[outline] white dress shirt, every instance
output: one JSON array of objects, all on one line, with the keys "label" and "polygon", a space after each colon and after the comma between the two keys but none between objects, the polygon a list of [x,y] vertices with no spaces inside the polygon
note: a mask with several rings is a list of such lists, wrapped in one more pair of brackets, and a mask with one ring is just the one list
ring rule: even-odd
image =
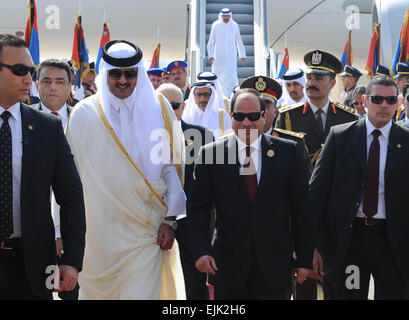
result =
[{"label": "white dress shirt", "polygon": [[[325,126],[328,112],[329,104],[329,99],[327,102],[322,108],[323,113],[321,115],[322,119],[323,129],[325,132]],[[319,108],[317,107],[308,100],[308,103],[312,110],[314,114],[314,116],[317,120],[317,116],[316,112]]]},{"label": "white dress shirt", "polygon": [[409,128],[409,118],[405,117],[402,124],[404,124],[402,125],[408,128]]},{"label": "white dress shirt", "polygon": [[[23,149],[22,146],[22,125],[21,118],[20,103],[16,103],[7,110],[12,114],[8,120],[11,131],[12,147],[12,166],[13,178],[12,182],[13,202],[13,225],[14,231],[10,238],[22,237],[21,229],[20,194],[21,180],[22,158]],[[0,114],[6,111],[1,105],[0,107]],[[0,117],[0,128],[4,122]]]},{"label": "white dress shirt", "polygon": [[[379,171],[379,176],[378,199],[378,212],[372,217],[378,219],[386,219],[385,204],[385,195],[384,191],[385,185],[385,181],[384,177],[388,146],[390,130],[392,126],[392,119],[388,124],[381,128],[375,128],[367,117],[365,121],[366,125],[367,153],[367,158],[368,160],[369,151],[373,138],[372,134],[373,130],[377,129],[382,133],[378,138],[380,146]],[[363,195],[362,197],[358,212],[356,216],[359,217],[366,217],[363,213]]]},{"label": "white dress shirt", "polygon": [[[250,146],[251,148],[251,152],[250,157],[252,158],[255,168],[257,172],[257,183],[259,183],[261,174],[262,159],[261,152],[262,152],[261,147],[261,136],[262,138],[261,134]],[[246,144],[236,136],[237,141],[238,153],[238,157],[240,165],[243,166],[245,163],[246,154],[246,150],[247,144]]]},{"label": "white dress shirt", "polygon": [[[59,115],[60,118],[62,122],[62,126],[65,133],[65,131],[66,127],[69,114],[68,116],[68,113],[67,106],[65,103],[60,109],[56,111]],[[40,103],[43,111],[47,111],[51,113],[53,111],[49,109],[41,102]]]}]

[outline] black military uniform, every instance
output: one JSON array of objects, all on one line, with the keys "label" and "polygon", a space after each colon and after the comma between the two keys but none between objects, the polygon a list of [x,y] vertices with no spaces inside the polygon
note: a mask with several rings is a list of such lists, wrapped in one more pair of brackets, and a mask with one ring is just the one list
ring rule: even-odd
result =
[{"label": "black military uniform", "polygon": [[[331,127],[340,124],[357,120],[357,113],[356,109],[345,106],[339,103],[329,102],[324,130],[321,132],[318,122],[308,101],[307,102],[284,107],[280,107],[278,117],[276,123],[276,128],[305,133],[305,137],[306,145],[308,149],[310,158],[314,165]],[[328,72],[338,73],[342,70],[342,66],[338,59],[328,53],[317,50],[309,53],[303,58],[309,68],[312,67],[309,73],[319,73]],[[312,64],[311,61],[313,53],[321,56],[319,63]]]}]

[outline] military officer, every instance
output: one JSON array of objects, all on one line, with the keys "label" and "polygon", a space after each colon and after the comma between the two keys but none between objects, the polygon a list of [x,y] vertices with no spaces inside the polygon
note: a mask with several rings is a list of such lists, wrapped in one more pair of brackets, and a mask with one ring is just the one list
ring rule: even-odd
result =
[{"label": "military officer", "polygon": [[335,103],[329,100],[329,95],[331,90],[336,84],[336,76],[342,69],[342,65],[340,61],[330,53],[318,50],[307,53],[304,57],[304,61],[307,66],[306,77],[306,93],[308,98],[307,102],[284,107],[280,108],[275,127],[281,129],[298,132],[304,132],[306,143],[313,165],[318,157],[330,128],[334,125],[340,124],[357,120],[357,111],[353,108],[348,107],[339,103]]}]

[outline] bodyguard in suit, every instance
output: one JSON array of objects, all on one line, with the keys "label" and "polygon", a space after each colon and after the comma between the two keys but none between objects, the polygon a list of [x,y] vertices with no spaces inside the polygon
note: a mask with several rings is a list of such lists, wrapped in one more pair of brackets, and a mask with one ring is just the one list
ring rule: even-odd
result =
[{"label": "bodyguard in suit", "polygon": [[367,117],[358,121],[332,127],[323,150],[314,169],[310,183],[310,194],[313,212],[319,213],[320,233],[319,251],[322,255],[324,264],[329,265],[336,275],[336,289],[335,297],[339,299],[367,299],[370,274],[375,280],[375,299],[399,299],[408,298],[409,268],[409,216],[406,209],[409,204],[407,195],[409,191],[407,165],[409,161],[409,130],[396,124],[391,120],[397,108],[398,87],[390,77],[380,75],[373,78],[368,84],[363,102],[368,111]]},{"label": "bodyguard in suit", "polygon": [[57,117],[36,110],[22,103],[29,90],[35,68],[25,42],[16,36],[5,34],[0,34],[0,113],[0,164],[2,171],[0,178],[0,299],[51,299],[53,288],[49,286],[50,266],[55,266],[57,260],[54,229],[50,208],[50,187],[54,190],[56,199],[61,208],[61,233],[64,244],[64,253],[59,267],[61,283],[59,291],[72,290],[76,285],[79,271],[81,271],[85,240],[85,219],[82,186],[69,146],[65,138],[60,121]]},{"label": "bodyguard in suit", "polygon": [[[214,141],[212,132],[200,126],[187,123],[181,119],[183,108],[183,91],[175,85],[170,83],[166,83],[161,85],[155,92],[163,94],[170,103],[178,120],[180,121],[182,129],[184,133],[186,153],[184,189],[185,194],[189,199],[193,177],[194,161],[197,157],[199,150],[201,146]],[[181,261],[185,283],[186,296],[187,300],[209,300],[209,293],[206,284],[206,274],[199,272],[196,268],[189,242],[187,224],[187,217],[177,220],[177,228],[175,232],[175,236],[178,242]]]},{"label": "bodyguard in suit", "polygon": [[[309,275],[312,264],[313,249],[311,246],[314,235],[308,200],[307,190],[308,170],[294,142],[263,134],[265,105],[258,92],[248,89],[240,89],[233,97],[231,107],[235,134],[206,145],[202,148],[195,165],[194,178],[187,204],[189,234],[197,269],[209,275],[209,281],[214,287],[215,299],[284,299],[289,285],[293,262],[292,258],[294,250],[297,257],[295,264],[298,274],[297,281],[302,282]],[[213,200],[216,208],[215,236],[212,245],[208,226]]]},{"label": "bodyguard in suit", "polygon": [[[37,104],[30,106],[36,109],[53,114],[59,118],[64,132],[66,127],[69,115],[72,109],[67,103],[71,90],[71,74],[69,64],[63,60],[55,59],[48,59],[43,61],[39,64],[37,87],[41,101]],[[60,218],[59,213],[60,209],[53,194],[52,199],[52,214],[55,227],[57,255],[60,259],[63,251],[63,246],[60,229]],[[58,294],[61,299],[66,300],[78,300],[78,284],[73,291],[65,291]]]}]

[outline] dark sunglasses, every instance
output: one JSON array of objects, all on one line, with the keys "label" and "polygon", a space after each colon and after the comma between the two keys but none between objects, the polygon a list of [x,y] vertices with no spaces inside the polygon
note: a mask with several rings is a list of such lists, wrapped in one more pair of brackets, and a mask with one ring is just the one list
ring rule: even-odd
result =
[{"label": "dark sunglasses", "polygon": [[175,102],[170,102],[171,105],[174,110],[178,109],[181,105],[181,103]]},{"label": "dark sunglasses", "polygon": [[250,121],[256,121],[260,119],[260,117],[264,114],[264,110],[260,112],[243,113],[241,112],[233,112],[232,117],[233,115],[234,120],[239,121],[245,121],[243,120],[247,117]]},{"label": "dark sunglasses", "polygon": [[354,101],[353,104],[355,106],[357,106],[361,104],[362,106],[362,102],[360,102]]},{"label": "dark sunglasses", "polygon": [[406,99],[409,103],[409,95],[408,96],[407,94]]},{"label": "dark sunglasses", "polygon": [[30,67],[23,64],[19,64],[11,65],[5,64],[0,62],[0,66],[6,67],[7,68],[11,70],[14,75],[20,76],[24,76],[29,72],[30,72],[32,79],[36,69],[35,67]]},{"label": "dark sunglasses", "polygon": [[124,70],[124,71],[120,69],[112,69],[108,71],[108,73],[109,77],[115,80],[119,80],[122,76],[122,73],[127,80],[132,79],[137,77],[137,71],[135,70]]},{"label": "dark sunglasses", "polygon": [[383,103],[384,100],[386,100],[386,103],[390,105],[395,104],[397,103],[397,99],[399,99],[395,96],[382,96],[377,95],[373,96],[367,96],[371,98],[372,103],[377,104],[379,104]]}]

